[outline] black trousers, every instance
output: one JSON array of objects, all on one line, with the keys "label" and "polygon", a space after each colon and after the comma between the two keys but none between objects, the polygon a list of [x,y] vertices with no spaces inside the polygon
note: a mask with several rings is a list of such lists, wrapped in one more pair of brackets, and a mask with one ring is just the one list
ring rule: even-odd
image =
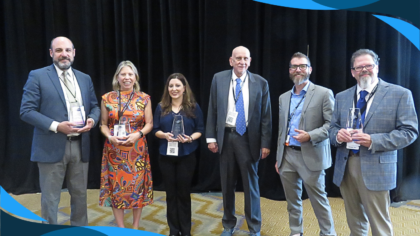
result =
[{"label": "black trousers", "polygon": [[170,231],[170,235],[177,235],[181,232],[181,235],[190,235],[191,227],[191,198],[190,194],[191,184],[196,164],[195,152],[193,152],[186,156],[170,156],[160,155],[159,163],[162,174],[166,192],[167,210],[167,220]]}]

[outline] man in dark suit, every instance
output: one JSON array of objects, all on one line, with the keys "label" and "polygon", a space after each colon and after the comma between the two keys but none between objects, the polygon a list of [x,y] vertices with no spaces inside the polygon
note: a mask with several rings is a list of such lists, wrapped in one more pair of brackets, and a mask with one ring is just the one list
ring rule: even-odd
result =
[{"label": "man in dark suit", "polygon": [[259,75],[251,73],[247,70],[251,62],[250,52],[247,48],[240,46],[234,49],[230,58],[229,62],[233,69],[220,72],[215,74],[212,81],[206,129],[206,135],[208,147],[212,152],[220,154],[220,167],[223,197],[224,214],[222,222],[224,229],[222,236],[232,235],[236,224],[235,209],[235,190],[238,173],[242,177],[245,201],[245,215],[251,235],[260,235],[261,225],[260,197],[258,179],[258,165],[260,158],[264,159],[269,155],[272,130],[271,107],[268,84],[266,80]]},{"label": "man in dark suit", "polygon": [[50,224],[57,224],[57,214],[59,201],[64,178],[66,178],[67,187],[71,196],[71,225],[84,226],[88,225],[87,212],[87,176],[90,151],[90,130],[99,120],[100,112],[91,79],[88,75],[71,68],[75,54],[74,46],[68,38],[58,37],[51,41],[50,54],[53,60],[53,65],[31,71],[24,88],[20,112],[20,116],[22,120],[34,126],[34,130],[31,155],[31,161],[37,162],[39,169],[39,175],[41,191],[41,209],[42,217]]},{"label": "man in dark suit", "polygon": [[[351,67],[352,76],[357,80],[357,85],[337,94],[335,106],[329,132],[331,142],[337,149],[333,181],[339,187],[344,200],[348,224],[351,231],[351,236],[367,236],[370,222],[372,235],[391,236],[393,231],[388,209],[390,204],[389,190],[396,188],[397,156],[397,151],[411,144],[418,136],[418,121],[411,92],[407,89],[400,86],[388,83],[378,78],[379,64],[379,59],[377,54],[371,50],[361,49],[352,54]],[[364,129],[354,132],[346,129],[346,125],[349,109],[354,107],[360,109]]]},{"label": "man in dark suit", "polygon": [[290,79],[295,83],[293,89],[279,96],[279,125],[276,170],[280,175],[287,202],[289,215],[289,225],[293,236],[303,235],[302,196],[302,181],[307,192],[319,224],[321,230],[320,235],[336,235],[331,210],[325,189],[325,169],[329,168],[332,162],[331,158],[330,143],[328,137],[328,129],[330,125],[334,103],[332,90],[313,84],[309,79],[312,69],[309,57],[299,52],[292,56],[289,66]]}]

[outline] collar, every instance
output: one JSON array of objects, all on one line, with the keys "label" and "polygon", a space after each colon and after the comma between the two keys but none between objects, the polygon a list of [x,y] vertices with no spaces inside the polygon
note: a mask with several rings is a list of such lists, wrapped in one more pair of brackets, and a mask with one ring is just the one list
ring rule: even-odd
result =
[{"label": "collar", "polygon": [[[232,78],[231,76],[232,81],[236,83],[236,79],[238,78],[232,69]],[[248,71],[247,71],[239,78],[241,79],[241,83],[245,81],[244,80],[248,73]]]},{"label": "collar", "polygon": [[[62,75],[64,71],[59,68],[54,64],[53,64],[56,70],[58,77],[62,78],[61,77],[61,75]],[[66,72],[68,73],[69,77],[69,78],[73,78],[73,74],[71,66]]]},{"label": "collar", "polygon": [[[302,90],[301,92],[305,92],[303,94],[305,94],[306,93],[308,89],[310,84],[311,84],[310,80],[308,78],[308,82]],[[292,95],[296,95],[297,96],[301,95],[302,93],[298,95],[295,94],[294,90],[295,86],[293,86],[291,91]]]}]

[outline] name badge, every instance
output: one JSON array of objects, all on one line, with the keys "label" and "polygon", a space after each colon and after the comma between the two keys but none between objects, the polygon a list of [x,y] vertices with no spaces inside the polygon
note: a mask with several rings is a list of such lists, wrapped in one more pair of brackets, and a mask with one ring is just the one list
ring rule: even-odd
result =
[{"label": "name badge", "polygon": [[125,130],[125,125],[123,125],[115,124],[114,127],[114,135],[112,136],[123,137],[127,136],[126,129]]},{"label": "name badge", "polygon": [[[353,141],[351,142],[347,142],[346,147],[347,149],[354,150],[359,150],[360,144],[358,144]],[[353,132],[353,129],[349,128],[346,129],[351,133]]]},{"label": "name badge", "polygon": [[228,113],[226,121],[227,124],[234,126],[236,125],[236,121],[238,114],[238,112],[234,111],[228,111]]},{"label": "name badge", "polygon": [[84,106],[72,106],[71,108],[70,121],[76,124],[74,127],[81,128],[85,126],[84,121],[85,113]]},{"label": "name badge", "polygon": [[172,156],[178,156],[178,142],[168,142],[167,149],[167,153],[165,154]]},{"label": "name badge", "polygon": [[287,135],[285,143],[285,146],[289,146],[290,140],[290,135]]}]

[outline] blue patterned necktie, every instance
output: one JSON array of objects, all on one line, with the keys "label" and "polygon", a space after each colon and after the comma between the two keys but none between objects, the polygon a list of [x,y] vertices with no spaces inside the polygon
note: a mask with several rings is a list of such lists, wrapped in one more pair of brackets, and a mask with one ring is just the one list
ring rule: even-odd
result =
[{"label": "blue patterned necktie", "polygon": [[[365,99],[368,93],[367,91],[363,90],[361,91],[360,92],[360,97],[357,102],[356,108],[359,108],[360,110],[367,104],[366,99]],[[366,108],[365,111],[361,114],[362,118],[362,124],[364,124],[365,116],[366,112]]]},{"label": "blue patterned necktie", "polygon": [[[367,104],[366,99],[365,99],[368,93],[367,91],[363,90],[361,91],[360,92],[360,97],[357,102],[356,107],[357,108],[361,109],[360,110]],[[365,117],[366,111],[366,109],[361,115],[362,124],[364,124]],[[353,153],[357,154],[360,151],[358,150],[353,150]]]},{"label": "blue patterned necktie", "polygon": [[238,97],[238,95],[241,90],[241,85],[240,87],[241,81],[240,77],[236,79],[237,85],[236,83],[235,97],[237,100],[235,106],[236,106],[236,110],[238,113],[237,119],[236,122],[236,130],[241,136],[245,133],[246,129],[245,113],[244,110],[243,94],[242,91]]}]

